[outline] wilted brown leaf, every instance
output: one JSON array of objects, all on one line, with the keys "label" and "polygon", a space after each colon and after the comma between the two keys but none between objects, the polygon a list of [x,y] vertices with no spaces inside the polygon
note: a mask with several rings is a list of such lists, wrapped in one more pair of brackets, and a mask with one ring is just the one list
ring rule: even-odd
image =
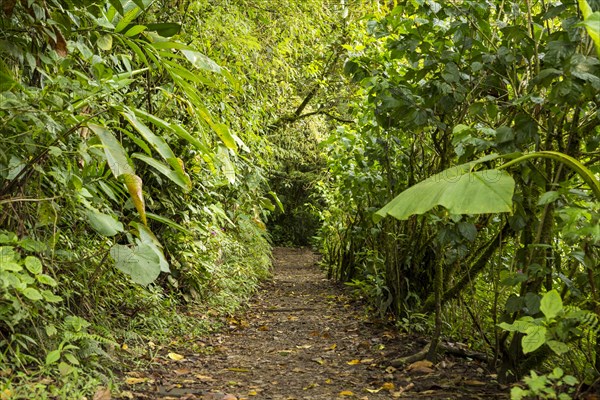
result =
[{"label": "wilted brown leaf", "polygon": [[410,371],[417,368],[423,368],[421,367],[431,368],[433,365],[433,363],[427,360],[420,360],[422,361],[417,361],[409,365],[406,369],[408,371]]},{"label": "wilted brown leaf", "polygon": [[111,393],[110,389],[102,387],[99,387],[93,397],[93,400],[111,400]]}]

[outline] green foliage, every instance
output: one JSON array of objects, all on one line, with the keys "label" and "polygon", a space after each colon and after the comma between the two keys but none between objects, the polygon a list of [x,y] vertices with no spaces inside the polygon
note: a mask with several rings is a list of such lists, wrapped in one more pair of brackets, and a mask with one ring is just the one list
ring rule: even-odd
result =
[{"label": "green foliage", "polygon": [[531,398],[540,399],[551,399],[568,400],[573,398],[569,395],[575,393],[575,387],[578,383],[578,379],[570,375],[565,375],[561,368],[556,367],[552,372],[546,375],[538,375],[532,370],[530,376],[524,377],[524,381],[527,386],[526,389],[516,386],[511,389],[511,400],[519,400]]},{"label": "green foliage", "polygon": [[[429,313],[438,305],[438,328],[444,319],[466,324],[470,319],[481,334],[474,340],[500,360],[499,378],[513,381],[533,369],[551,364],[557,353],[570,356],[572,373],[591,383],[598,374],[600,350],[597,333],[586,320],[598,315],[598,248],[598,138],[599,64],[589,26],[600,6],[597,1],[565,4],[477,2],[446,3],[402,1],[367,17],[348,43],[344,70],[358,87],[350,107],[354,123],[336,129],[325,142],[329,174],[319,185],[328,206],[322,213],[325,221],[319,236],[330,275],[345,281],[370,282],[361,254],[376,254],[384,263],[379,275],[392,297],[391,308],[400,321],[413,312]],[[389,214],[401,220],[380,219]],[[453,331],[474,331],[467,326]],[[492,177],[499,178],[500,185],[491,182]],[[512,330],[498,331],[499,325]]]}]

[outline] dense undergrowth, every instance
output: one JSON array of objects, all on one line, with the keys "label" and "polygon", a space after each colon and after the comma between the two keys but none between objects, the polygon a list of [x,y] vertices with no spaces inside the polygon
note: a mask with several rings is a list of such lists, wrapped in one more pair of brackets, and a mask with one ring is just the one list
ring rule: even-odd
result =
[{"label": "dense undergrowth", "polygon": [[[330,277],[346,282],[403,330],[454,338],[490,355],[490,366],[507,382],[528,376],[529,388],[514,391],[517,398],[533,387],[566,392],[582,391],[598,378],[599,356],[598,190],[600,74],[597,46],[598,1],[572,3],[471,1],[438,3],[434,1],[369,2],[209,0],[175,2],[158,0],[3,1],[0,45],[0,398],[73,398],[93,394],[98,386],[114,384],[114,371],[141,367],[158,352],[219,328],[212,316],[234,312],[269,274],[271,242],[318,246]],[[415,186],[381,215],[397,216],[379,221],[376,213],[399,193]],[[471,181],[484,182],[478,191],[465,193]],[[575,378],[566,378],[554,368],[558,363]]]},{"label": "dense undergrowth", "polygon": [[[345,46],[348,52],[344,70],[359,87],[352,111],[353,123],[339,126],[324,143],[329,175],[317,183],[326,202],[319,242],[330,276],[345,281],[383,315],[392,314],[399,328],[411,330],[417,327],[433,335],[429,357],[435,359],[435,345],[441,336],[463,341],[489,355],[489,366],[503,381],[517,381],[533,370],[539,374],[527,380],[541,392],[515,388],[514,398],[573,394],[597,383],[600,370],[598,263],[600,185],[598,181],[600,122],[598,111],[600,84],[598,22],[599,2],[460,2],[404,1],[365,18],[363,33]],[[565,369],[579,384],[552,389],[558,378],[538,375],[552,372],[557,365]]]},{"label": "dense undergrowth", "polygon": [[[89,1],[3,1],[0,34],[0,377],[0,398],[89,398],[99,386],[114,385],[114,373],[141,367],[162,349],[207,334],[219,326],[211,316],[233,313],[269,274],[271,246],[265,225],[268,215],[283,207],[271,186],[280,186],[276,171],[286,162],[285,145],[292,133],[312,137],[335,110],[321,94],[333,65],[341,65],[337,56],[342,8],[316,1],[283,2],[282,7],[270,1],[208,1],[95,0]],[[303,103],[305,97],[323,99],[318,107]],[[290,126],[304,111],[315,117]]]}]

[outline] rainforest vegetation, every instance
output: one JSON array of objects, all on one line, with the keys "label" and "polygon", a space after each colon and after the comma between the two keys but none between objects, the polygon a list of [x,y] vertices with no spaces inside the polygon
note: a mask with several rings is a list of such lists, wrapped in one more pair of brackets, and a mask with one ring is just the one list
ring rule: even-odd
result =
[{"label": "rainforest vegetation", "polygon": [[137,356],[152,344],[208,334],[218,328],[206,315],[234,313],[269,276],[273,244],[312,246],[322,254],[322,266],[329,278],[342,282],[398,330],[422,334],[430,339],[427,358],[436,359],[441,338],[456,339],[489,356],[489,366],[504,383],[525,379],[530,385],[513,389],[512,397],[569,395],[598,382],[600,371],[600,111],[600,1],[410,0],[406,1],[304,0],[2,0],[0,34],[0,398],[78,398],[115,381],[116,364],[135,367]]}]

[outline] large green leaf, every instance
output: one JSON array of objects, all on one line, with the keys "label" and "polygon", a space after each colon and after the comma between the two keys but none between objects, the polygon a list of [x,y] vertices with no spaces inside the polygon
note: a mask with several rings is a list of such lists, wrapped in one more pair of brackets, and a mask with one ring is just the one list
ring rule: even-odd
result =
[{"label": "large green leaf", "polygon": [[412,215],[425,213],[437,206],[443,206],[452,214],[483,214],[488,213],[511,212],[512,208],[512,199],[515,183],[512,177],[506,172],[493,169],[477,171],[471,170],[475,163],[468,163],[448,169],[425,180],[407,189],[378,211],[374,216],[375,222],[388,215],[404,221]]},{"label": "large green leaf", "polygon": [[555,290],[551,290],[542,297],[540,305],[540,309],[543,313],[546,318],[549,319],[556,317],[563,309],[563,303],[559,293]]},{"label": "large green leaf", "polygon": [[139,244],[131,247],[117,244],[112,247],[110,251],[111,256],[115,262],[115,266],[120,270],[130,276],[133,281],[141,285],[145,286],[153,282],[159,275],[161,271],[161,260],[151,245],[147,244]]},{"label": "large green leaf", "polygon": [[182,139],[187,141],[201,151],[206,154],[211,153],[207,146],[198,139],[191,134],[181,126],[173,122],[168,122],[142,110],[137,109],[133,111],[137,117],[144,119],[149,122],[155,125],[164,129],[170,130]]},{"label": "large green leaf", "polygon": [[108,237],[113,236],[120,232],[124,230],[123,224],[111,215],[106,214],[92,210],[88,210],[86,214],[88,221],[94,230],[95,230],[102,235]]},{"label": "large green leaf", "polygon": [[156,237],[149,228],[143,225],[134,223],[133,225],[137,228],[141,242],[151,246],[156,254],[158,255],[160,263],[160,268],[162,272],[170,272],[169,264],[165,257],[162,249],[162,245]]},{"label": "large green leaf", "polygon": [[132,157],[143,161],[154,168],[158,171],[163,175],[181,187],[186,191],[190,190],[192,186],[192,183],[188,175],[181,171],[177,171],[172,169],[168,166],[153,158],[140,153],[134,153]]},{"label": "large green leaf", "polygon": [[116,178],[124,174],[136,174],[133,168],[129,163],[127,155],[124,149],[113,133],[106,128],[95,124],[88,124],[88,126],[100,139],[104,147],[104,150],[108,165]]},{"label": "large green leaf", "polygon": [[525,335],[521,341],[524,355],[534,351],[540,347],[546,342],[547,338],[546,339],[547,329],[542,326],[533,325],[528,328]]},{"label": "large green leaf", "polygon": [[134,113],[129,111],[122,112],[122,114],[130,123],[142,136],[162,157],[166,160],[170,158],[176,158],[173,152],[169,146],[163,138],[153,133],[145,124],[138,120]]}]

